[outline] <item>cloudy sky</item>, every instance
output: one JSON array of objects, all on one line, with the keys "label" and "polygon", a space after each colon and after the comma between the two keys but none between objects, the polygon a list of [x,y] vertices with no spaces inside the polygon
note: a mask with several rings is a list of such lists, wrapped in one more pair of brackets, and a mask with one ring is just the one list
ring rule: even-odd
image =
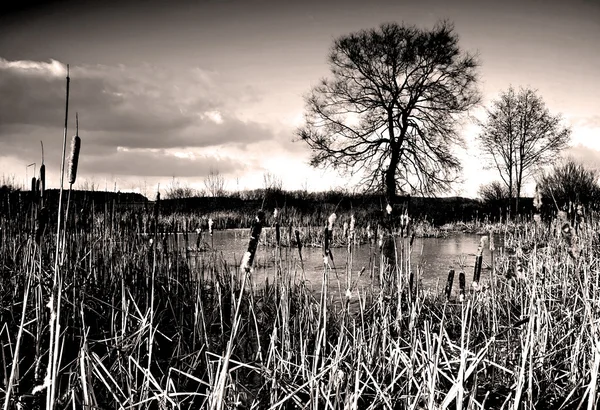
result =
[{"label": "cloudy sky", "polygon": [[[58,186],[64,118],[66,64],[70,65],[71,82],[69,136],[75,133],[75,110],[79,113],[82,148],[77,183],[127,190],[137,189],[149,195],[175,180],[202,189],[205,176],[214,168],[226,177],[228,189],[261,188],[266,171],[282,179],[284,189],[327,189],[347,186],[347,180],[330,171],[314,170],[307,165],[308,151],[302,142],[293,142],[295,127],[301,124],[304,94],[323,77],[328,76],[327,54],[333,40],[340,35],[394,21],[430,28],[443,17],[453,21],[463,49],[479,53],[481,86],[485,105],[510,85],[537,88],[552,113],[561,113],[574,132],[570,154],[592,166],[600,164],[600,7],[598,0],[552,1],[448,1],[444,0],[334,1],[217,0],[75,1],[22,2],[14,9],[0,8],[0,175],[24,182],[34,174],[30,163],[41,164],[40,141],[44,143],[49,186]],[[465,180],[451,193],[474,197],[480,184],[495,178],[493,171],[485,171],[473,139],[478,130],[467,122],[462,129],[469,150],[462,153]]]}]

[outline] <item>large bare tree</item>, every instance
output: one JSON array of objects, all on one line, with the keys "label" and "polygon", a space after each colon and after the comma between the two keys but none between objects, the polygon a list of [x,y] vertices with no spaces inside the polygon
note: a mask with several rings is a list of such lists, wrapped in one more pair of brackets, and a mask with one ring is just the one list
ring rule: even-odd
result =
[{"label": "large bare tree", "polygon": [[359,175],[361,183],[369,190],[383,190],[392,203],[398,191],[430,194],[448,189],[456,179],[461,168],[459,161],[452,151],[454,144],[462,144],[462,139],[455,129],[461,115],[479,101],[476,72],[478,63],[474,55],[462,52],[459,47],[459,39],[451,22],[440,22],[431,30],[396,24],[384,24],[375,29],[365,30],[343,36],[334,41],[329,57],[331,77],[322,80],[306,97],[305,123],[296,133],[312,150],[311,165],[316,166],[329,166],[346,173]]},{"label": "large bare tree", "polygon": [[487,111],[486,121],[480,122],[481,130],[479,137],[481,148],[488,158],[490,165],[497,170],[508,191],[510,199],[515,199],[514,204],[517,211],[523,183],[529,178],[536,169],[547,164],[556,159],[562,149],[567,147],[571,133],[570,129],[561,125],[561,116],[551,114],[536,91],[529,88],[522,88],[517,92],[511,86],[506,92],[502,92],[497,100],[493,101],[491,107]]}]

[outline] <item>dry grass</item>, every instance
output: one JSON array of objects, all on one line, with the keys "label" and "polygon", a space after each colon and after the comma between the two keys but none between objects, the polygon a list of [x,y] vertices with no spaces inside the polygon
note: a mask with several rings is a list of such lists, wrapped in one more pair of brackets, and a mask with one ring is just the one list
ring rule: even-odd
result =
[{"label": "dry grass", "polygon": [[[561,226],[524,224],[503,232],[503,247],[496,246],[493,272],[483,272],[475,289],[467,287],[463,302],[421,289],[418,272],[409,273],[410,238],[396,238],[396,265],[383,264],[379,272],[367,272],[378,285],[367,289],[356,289],[356,276],[364,274],[352,265],[352,245],[348,247],[340,300],[330,290],[336,283],[329,265],[324,263],[322,289],[317,294],[304,287],[298,253],[278,251],[270,282],[254,283],[251,270],[231,271],[217,250],[208,253],[196,272],[190,268],[192,255],[174,241],[163,240],[160,212],[134,216],[128,212],[74,212],[64,229],[64,256],[55,270],[56,236],[50,234],[57,226],[49,220],[37,243],[33,230],[40,209],[13,209],[12,214],[0,216],[0,304],[3,380],[0,395],[5,409],[26,408],[196,409],[201,408],[384,408],[407,409],[464,408],[468,409],[597,408],[600,355],[599,311],[600,293],[598,222],[591,220],[582,223],[567,236]],[[349,233],[368,232],[358,219],[346,230],[332,227],[332,240],[344,243],[355,240]],[[194,226],[177,220],[174,225],[187,232]],[[280,240],[293,234],[285,228]],[[280,214],[278,224],[289,226]]]}]

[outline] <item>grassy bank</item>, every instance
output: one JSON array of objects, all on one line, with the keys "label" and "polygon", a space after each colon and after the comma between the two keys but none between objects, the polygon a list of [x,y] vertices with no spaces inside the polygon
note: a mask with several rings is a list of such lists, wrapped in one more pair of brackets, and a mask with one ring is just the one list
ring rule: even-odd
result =
[{"label": "grassy bank", "polygon": [[[161,222],[169,218],[177,226],[193,229],[182,213],[163,217],[151,211],[140,221],[131,210],[70,212],[69,223],[58,231],[66,238],[57,247],[57,229],[53,218],[44,219],[41,210],[33,206],[0,215],[0,308],[3,379],[0,397],[5,408],[134,408],[138,409],[255,408],[596,408],[600,359],[599,303],[600,295],[598,222],[590,217],[578,226],[564,231],[562,222],[517,225],[503,231],[505,248],[495,250],[494,272],[483,276],[478,290],[470,292],[471,273],[466,271],[467,289],[464,300],[422,291],[418,284],[419,272],[413,272],[413,286],[400,250],[398,262],[374,274],[376,285],[368,289],[349,288],[345,299],[333,299],[331,271],[324,267],[322,291],[315,293],[291,278],[300,277],[297,254],[277,260],[270,283],[253,283],[252,274],[230,270],[216,251],[209,254],[197,272],[190,269],[190,254],[171,247],[156,234]],[[366,221],[356,218],[356,232],[366,229]],[[347,276],[360,274],[351,263],[346,269]],[[410,238],[400,240],[399,250],[410,245]],[[281,215],[281,226],[292,223]],[[323,226],[326,220],[316,220],[312,225]],[[337,224],[334,236],[344,229]]]},{"label": "grassy bank", "polygon": [[[214,229],[243,228],[250,228],[257,209],[278,209],[285,214],[285,220],[297,226],[319,225],[334,211],[342,219],[348,219],[352,213],[357,220],[373,222],[379,220],[387,204],[386,200],[381,195],[369,194],[356,194],[334,191],[313,193],[298,191],[268,190],[258,190],[247,192],[235,192],[223,197],[202,197],[169,199],[161,198],[161,215],[191,218],[206,225],[208,218],[214,219]],[[398,206],[407,209],[413,221],[438,227],[447,224],[481,222],[495,223],[506,219],[507,204],[493,202],[487,203],[474,199],[455,197],[427,198],[420,197],[401,197]],[[115,211],[128,211],[134,214],[151,215],[155,197],[149,198],[139,194],[131,193],[73,190],[71,200],[74,208],[88,212],[93,209],[97,213],[110,213]],[[6,213],[13,209],[25,209],[37,201],[38,195],[28,191],[17,191],[0,188],[0,211]],[[58,190],[48,189],[44,194],[51,213],[55,212],[58,201]],[[531,198],[522,198],[520,214],[530,217],[533,209]]]}]

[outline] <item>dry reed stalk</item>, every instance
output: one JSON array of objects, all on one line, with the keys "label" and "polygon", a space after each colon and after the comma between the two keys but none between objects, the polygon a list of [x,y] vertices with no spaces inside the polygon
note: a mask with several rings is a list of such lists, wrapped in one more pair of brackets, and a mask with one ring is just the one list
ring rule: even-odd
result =
[{"label": "dry reed stalk", "polygon": [[346,287],[347,303],[348,303],[351,295],[352,279],[353,256],[352,247],[354,241],[355,231],[355,219],[354,214],[351,214],[350,219],[350,223],[346,226],[346,221],[344,224],[344,230],[347,230],[346,240],[347,242],[347,274]]},{"label": "dry reed stalk", "polygon": [[13,392],[13,388],[15,381],[15,377],[18,368],[20,356],[20,351],[25,323],[26,313],[30,288],[29,274],[27,274],[26,284],[24,297],[22,303],[23,304],[20,323],[18,330],[11,367],[10,377],[5,382],[7,383],[3,408],[3,410],[8,410],[11,396]]},{"label": "dry reed stalk", "polygon": [[478,248],[474,268],[474,272],[472,286],[472,291],[478,291],[480,288],[480,278],[482,266],[483,258],[483,251],[487,240],[487,236],[482,236]]},{"label": "dry reed stalk", "polygon": [[68,119],[69,86],[70,82],[69,71],[69,65],[67,65],[66,89],[65,120],[63,138],[63,147],[61,161],[61,171],[59,197],[55,255],[53,281],[53,285],[49,303],[48,305],[51,313],[50,324],[48,363],[47,373],[44,382],[44,388],[46,388],[46,409],[50,410],[54,409],[57,384],[58,370],[59,360],[60,318],[62,291],[62,280],[59,263],[61,247],[62,209],[62,204],[64,173]]},{"label": "dry reed stalk", "polygon": [[331,248],[331,243],[333,236],[333,230],[334,224],[337,218],[336,214],[334,212],[329,216],[327,224],[324,230],[323,249],[322,247],[323,253],[323,257],[324,265],[329,265],[329,260],[334,267],[334,263]]},{"label": "dry reed stalk", "polygon": [[43,205],[43,201],[45,190],[45,169],[46,169],[44,161],[44,152],[43,143],[44,142],[40,141],[41,145],[42,159],[42,163],[39,171],[40,187],[40,197],[42,201],[42,205]]},{"label": "dry reed stalk", "polygon": [[[251,235],[247,251],[244,255],[241,265],[241,271],[245,273],[250,273],[252,269],[252,266],[260,237],[264,220],[265,214],[261,209],[257,214],[252,226],[251,231]],[[209,219],[209,227],[211,227],[210,221],[213,221]]]},{"label": "dry reed stalk", "polygon": [[[296,229],[295,232],[296,243],[297,245],[299,257],[303,274],[303,281],[305,280],[305,276],[303,259],[302,254],[302,243],[300,237],[300,233],[298,229]],[[291,224],[290,227],[291,229]]]},{"label": "dry reed stalk", "polygon": [[78,135],[78,113],[76,113],[76,135],[72,139],[71,144],[70,157],[68,167],[68,174],[69,190],[66,208],[65,213],[63,233],[63,248],[62,253],[63,261],[60,263],[64,263],[65,254],[64,250],[66,246],[66,239],[68,219],[69,215],[70,203],[72,187],[75,182],[76,178],[81,142],[80,138]]},{"label": "dry reed stalk", "polygon": [[275,220],[275,233],[276,245],[278,249],[279,249],[281,242],[280,232],[279,213],[277,208],[276,208],[273,213],[273,217]]},{"label": "dry reed stalk", "polygon": [[241,270],[243,273],[240,291],[238,299],[235,305],[235,312],[233,316],[232,327],[231,333],[224,356],[219,365],[218,377],[215,381],[214,388],[209,399],[209,405],[212,410],[222,409],[225,404],[224,398],[226,391],[226,381],[228,377],[230,360],[241,321],[240,310],[242,302],[247,278],[250,277],[251,269],[264,221],[264,213],[261,209],[257,214],[251,230],[251,236],[249,241],[248,250],[245,254],[241,266]]}]

